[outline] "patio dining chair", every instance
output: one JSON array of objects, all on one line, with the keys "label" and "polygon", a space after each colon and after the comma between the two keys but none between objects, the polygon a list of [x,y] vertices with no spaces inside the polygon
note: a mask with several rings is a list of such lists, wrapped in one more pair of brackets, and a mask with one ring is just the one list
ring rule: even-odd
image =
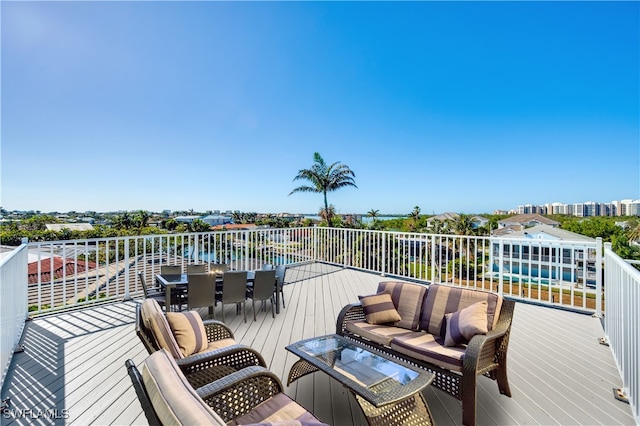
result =
[{"label": "patio dining chair", "polygon": [[205,307],[209,308],[209,315],[213,316],[214,312],[216,288],[216,277],[214,274],[204,273],[197,273],[193,274],[188,274],[187,303],[187,309],[190,310]]},{"label": "patio dining chair", "polygon": [[[172,301],[172,305],[176,305],[178,308],[178,310],[181,310],[183,305],[186,300],[186,289],[182,288],[173,288],[171,297]],[[162,265],[160,271],[160,275],[178,275],[182,274],[182,267],[179,265]]]},{"label": "patio dining chair", "polygon": [[178,275],[182,273],[182,269],[180,265],[162,265],[160,270],[160,274],[163,275]]},{"label": "patio dining chair", "polygon": [[247,296],[247,271],[228,271],[223,274],[221,291],[216,293],[216,300],[222,304],[222,321],[225,322],[224,307],[225,304],[234,304],[237,306],[241,303],[244,316],[244,322],[246,322],[246,308],[245,304]]},{"label": "patio dining chair", "polygon": [[277,285],[276,289],[280,294],[279,298],[282,302],[282,307],[285,308],[285,304],[283,288],[284,286],[286,271],[286,265],[277,265],[275,269],[276,273],[276,277]]},{"label": "patio dining chair", "polygon": [[186,267],[186,273],[189,274],[207,273],[207,265],[205,264],[188,264]]},{"label": "patio dining chair", "polygon": [[160,306],[164,306],[166,302],[165,293],[158,288],[149,288],[146,283],[143,272],[139,272],[138,275],[141,286],[142,287],[145,299],[154,299]]},{"label": "patio dining chair", "polygon": [[256,315],[255,304],[256,300],[261,301],[261,307],[266,300],[271,300],[271,305],[272,317],[275,318],[274,301],[274,291],[277,289],[276,284],[276,271],[272,269],[273,270],[261,270],[255,271],[255,279],[252,287],[246,291],[248,298],[252,300],[252,304],[254,317],[254,321],[256,321]]}]

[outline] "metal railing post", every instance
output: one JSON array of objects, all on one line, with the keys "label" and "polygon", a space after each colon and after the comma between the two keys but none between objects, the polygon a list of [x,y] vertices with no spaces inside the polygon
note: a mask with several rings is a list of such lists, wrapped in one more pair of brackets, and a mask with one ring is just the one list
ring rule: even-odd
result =
[{"label": "metal railing post", "polygon": [[[596,271],[596,311],[595,315],[599,318],[601,318],[603,313],[602,310],[602,298],[603,284],[602,280],[603,274],[603,241],[601,237],[596,237],[596,263],[595,267]],[[584,284],[583,288],[585,292],[587,287],[588,271],[587,263],[588,259],[588,248],[585,252],[585,258],[583,262],[584,268],[583,274],[584,278]],[[586,298],[586,292],[585,294],[585,300]]]}]

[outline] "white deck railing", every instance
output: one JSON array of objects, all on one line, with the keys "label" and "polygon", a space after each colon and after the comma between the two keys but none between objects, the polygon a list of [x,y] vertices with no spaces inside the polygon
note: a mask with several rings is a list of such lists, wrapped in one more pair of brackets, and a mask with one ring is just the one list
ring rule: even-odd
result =
[{"label": "white deck railing", "polygon": [[0,387],[1,389],[13,355],[20,341],[27,316],[27,274],[28,254],[27,245],[23,244],[0,261],[0,374]]},{"label": "white deck railing", "polygon": [[611,244],[607,243],[604,250],[605,272],[605,292],[606,310],[604,318],[605,333],[620,372],[623,382],[623,390],[628,399],[637,423],[640,425],[640,308],[640,272],[611,251]]},{"label": "white deck railing", "polygon": [[595,242],[573,241],[553,241],[543,240],[427,234],[328,228],[316,228],[316,260],[401,278],[495,291],[511,297],[578,309],[600,314],[602,310],[602,244],[599,238]]},{"label": "white deck railing", "polygon": [[29,278],[29,308],[35,314],[113,299],[127,298],[142,293],[137,275],[142,272],[149,283],[162,265],[198,263],[228,263],[234,269],[256,269],[264,263],[293,264],[310,261],[318,261],[380,274],[384,276],[490,290],[512,297],[599,313],[602,309],[602,268],[601,243],[461,236],[329,228],[289,228],[160,235],[30,243],[30,253],[36,260]]}]

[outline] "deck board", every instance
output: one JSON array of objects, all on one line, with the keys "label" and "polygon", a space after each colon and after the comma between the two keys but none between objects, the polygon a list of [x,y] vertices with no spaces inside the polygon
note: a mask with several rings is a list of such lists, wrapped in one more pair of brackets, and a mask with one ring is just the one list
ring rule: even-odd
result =
[{"label": "deck board", "polygon": [[[12,410],[68,410],[69,419],[1,419],[3,424],[47,424],[96,425],[147,424],[124,366],[125,360],[131,358],[139,366],[148,355],[134,333],[135,300],[101,305],[70,312],[43,316],[27,323],[23,339],[27,351],[15,354],[2,391],[2,398],[10,397]],[[597,339],[603,335],[599,319],[567,311],[519,303],[516,307],[509,351],[509,376],[513,398],[500,396],[496,383],[481,377],[478,383],[478,425],[527,424],[635,424],[629,406],[614,399],[611,391],[622,384],[609,348],[598,344]],[[334,425],[366,425],[354,397],[340,384],[321,373],[309,375],[286,387],[288,371],[297,358],[283,348],[293,341],[334,332],[337,314],[344,305],[357,301],[358,295],[375,293],[378,282],[391,279],[373,274],[315,263],[288,270],[284,292],[286,307],[272,319],[269,303],[266,311],[257,310],[257,321],[253,321],[251,302],[247,303],[247,323],[231,304],[225,307],[225,317],[237,340],[258,350],[270,368],[283,382],[287,393],[325,422]],[[424,393],[437,425],[455,425],[461,422],[461,403],[430,386]],[[218,320],[222,317],[218,306],[215,313]]]}]

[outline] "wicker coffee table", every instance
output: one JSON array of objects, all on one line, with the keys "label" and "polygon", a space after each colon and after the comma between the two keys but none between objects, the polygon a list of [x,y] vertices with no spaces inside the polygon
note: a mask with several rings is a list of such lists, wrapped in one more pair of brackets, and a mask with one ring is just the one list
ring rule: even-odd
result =
[{"label": "wicker coffee table", "polygon": [[289,345],[285,349],[302,358],[291,367],[288,378],[288,385],[301,377],[320,370],[341,383],[353,393],[370,425],[429,425],[433,424],[430,412],[421,391],[433,380],[434,374],[389,356],[373,348],[369,348],[338,335],[329,335],[304,340]]}]

